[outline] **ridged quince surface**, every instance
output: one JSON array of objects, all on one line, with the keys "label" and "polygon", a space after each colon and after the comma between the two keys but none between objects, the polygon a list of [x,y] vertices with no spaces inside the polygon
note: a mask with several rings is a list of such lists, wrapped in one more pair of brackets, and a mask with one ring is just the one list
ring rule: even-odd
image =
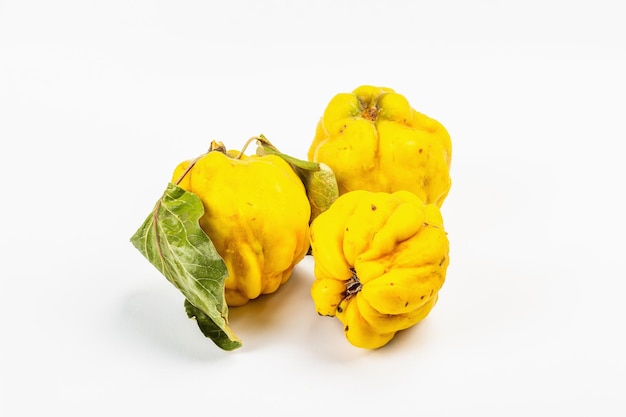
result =
[{"label": "ridged quince surface", "polygon": [[413,109],[405,97],[390,88],[365,85],[357,88],[351,93],[339,93],[331,99],[318,123],[314,138],[308,151],[308,160],[325,163],[333,170],[337,179],[340,194],[361,189],[372,191],[392,192],[402,190],[411,191],[425,202],[441,206],[451,188],[450,168],[452,151],[449,133],[441,123]]},{"label": "ridged quince surface", "polygon": [[304,185],[288,163],[278,156],[273,155],[259,156],[248,156],[232,151],[224,152],[214,149],[198,159],[188,171],[191,161],[183,161],[174,169],[171,182],[177,182],[180,187],[199,196],[206,210],[200,221],[200,226],[209,237],[227,266],[229,275],[225,282],[225,297],[228,306],[239,306],[264,294],[273,293],[290,278],[293,268],[307,253],[309,246],[309,230],[310,208]]},{"label": "ridged quince surface", "polygon": [[343,323],[346,337],[353,346],[370,349],[380,348],[392,340],[397,332],[411,327],[426,317],[437,301],[439,292],[444,282],[449,261],[449,243],[439,207],[434,204],[426,204],[413,193],[406,191],[391,193],[358,190],[341,195],[328,210],[317,217],[311,224],[310,239],[313,258],[315,279],[311,287],[311,293],[318,315],[335,316]]}]

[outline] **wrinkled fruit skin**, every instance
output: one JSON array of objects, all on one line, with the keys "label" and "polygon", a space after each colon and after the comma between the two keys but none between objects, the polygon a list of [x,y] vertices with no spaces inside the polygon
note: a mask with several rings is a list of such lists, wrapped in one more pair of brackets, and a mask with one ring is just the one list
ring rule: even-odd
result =
[{"label": "wrinkled fruit skin", "polygon": [[311,224],[310,237],[314,266],[315,279],[311,287],[311,293],[318,315],[335,316],[343,323],[347,340],[356,347],[374,349],[384,346],[400,331],[416,324],[427,316],[437,301],[438,293],[444,282],[449,261],[449,243],[439,207],[434,204],[426,204],[412,193],[405,191],[389,193],[358,190],[341,195],[327,211],[318,216]]},{"label": "wrinkled fruit skin", "polygon": [[448,132],[441,123],[413,109],[405,97],[388,88],[365,85],[356,89],[351,93],[341,93],[332,98],[318,123],[315,135],[308,152],[308,160],[325,163],[335,172],[340,194],[359,189],[386,192],[405,190],[411,191],[427,203],[433,203],[441,207],[450,189],[451,140]]},{"label": "wrinkled fruit skin", "polygon": [[[178,185],[184,189],[199,196],[206,212],[200,220],[200,226],[210,238],[227,267],[229,275],[225,282],[225,298],[228,306],[239,306],[264,294],[273,293],[290,278],[294,266],[306,255],[308,248],[310,205],[302,182],[289,165],[281,158],[273,155],[233,157],[237,152],[211,151],[199,159]],[[183,161],[175,169],[172,176],[172,182],[178,181],[191,162]]]}]

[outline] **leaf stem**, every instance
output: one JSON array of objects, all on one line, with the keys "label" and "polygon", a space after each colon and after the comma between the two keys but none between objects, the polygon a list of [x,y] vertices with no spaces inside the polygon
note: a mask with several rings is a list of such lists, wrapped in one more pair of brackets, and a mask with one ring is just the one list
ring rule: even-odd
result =
[{"label": "leaf stem", "polygon": [[200,159],[208,153],[209,152],[207,152],[191,160],[188,166],[185,170],[180,176],[174,183],[178,186],[182,180],[193,167],[197,162]]},{"label": "leaf stem", "polygon": [[271,147],[271,145],[267,139],[265,139],[263,135],[259,136],[254,136],[250,138],[246,141],[237,158],[237,159],[241,159],[242,156],[245,152],[248,146],[254,141],[258,141],[264,144],[269,144]]}]

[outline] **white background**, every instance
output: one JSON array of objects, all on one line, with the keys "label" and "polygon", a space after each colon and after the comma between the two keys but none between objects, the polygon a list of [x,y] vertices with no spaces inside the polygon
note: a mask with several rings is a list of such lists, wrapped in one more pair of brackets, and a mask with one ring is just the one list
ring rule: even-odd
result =
[{"label": "white background", "polygon": [[[0,415],[198,415],[267,413],[282,415],[303,411],[328,415],[362,414],[371,415],[486,416],[581,415],[617,416],[626,414],[624,188],[626,36],[623,7],[619,1],[424,2],[420,1],[231,1],[227,2],[39,1],[0,1],[0,171],[2,175],[0,249]],[[263,133],[284,152],[304,158],[318,119],[332,96],[363,84],[385,85],[406,96],[414,108],[444,123],[453,139],[453,188],[442,209],[451,244],[451,262],[439,302],[427,320],[403,333],[382,350],[366,351],[348,345],[337,320],[316,316],[308,291],[313,278],[311,258],[304,259],[280,292],[230,312],[231,326],[245,345],[235,352],[220,351],[185,315],[182,296],[128,242],[163,191],[176,163],[204,152],[212,138],[238,149],[249,137]]]}]

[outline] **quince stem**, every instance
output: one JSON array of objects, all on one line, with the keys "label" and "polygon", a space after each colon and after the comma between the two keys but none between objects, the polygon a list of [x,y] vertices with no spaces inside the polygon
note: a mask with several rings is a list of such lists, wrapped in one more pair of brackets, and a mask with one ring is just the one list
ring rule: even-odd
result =
[{"label": "quince stem", "polygon": [[179,185],[182,180],[185,176],[193,167],[197,162],[200,159],[210,152],[221,152],[225,154],[227,150],[223,142],[213,140],[210,145],[208,151],[198,156],[192,160],[189,165],[181,175],[175,182],[176,185]]}]

